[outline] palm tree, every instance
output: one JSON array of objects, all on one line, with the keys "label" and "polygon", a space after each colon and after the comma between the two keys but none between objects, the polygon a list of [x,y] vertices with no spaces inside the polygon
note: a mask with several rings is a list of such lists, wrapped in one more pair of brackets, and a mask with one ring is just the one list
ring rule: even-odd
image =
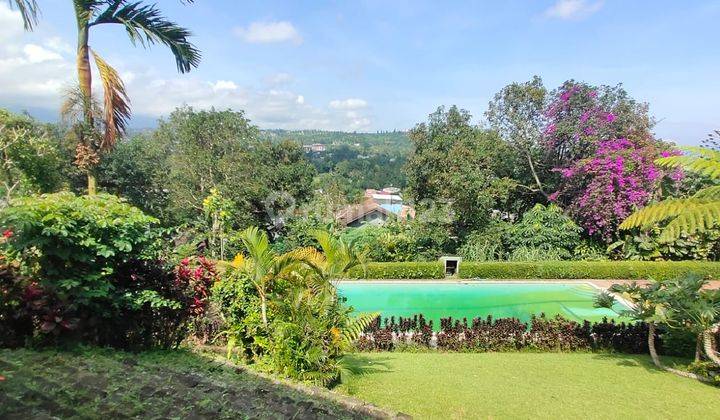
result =
[{"label": "palm tree", "polygon": [[267,235],[256,227],[250,227],[243,231],[240,236],[249,258],[244,258],[240,253],[233,262],[234,267],[245,271],[256,290],[261,301],[261,313],[263,324],[267,327],[268,323],[267,314],[267,302],[269,289],[276,280],[289,274],[299,266],[300,262],[293,254],[278,255],[271,249]]},{"label": "palm tree", "polygon": [[664,365],[661,361],[655,346],[655,338],[658,324],[667,324],[669,321],[670,313],[665,285],[661,282],[653,282],[645,286],[641,286],[635,283],[629,284],[615,284],[609,290],[614,293],[620,294],[633,305],[629,310],[623,312],[623,315],[641,322],[645,322],[648,326],[648,345],[649,353],[654,364],[658,368],[675,374],[679,376],[690,378],[706,382],[707,378],[685,371],[672,368]]},{"label": "palm tree", "polygon": [[[695,233],[702,232],[715,226],[720,219],[720,184],[702,188],[689,198],[673,198],[649,205],[632,214],[620,225],[620,229],[630,229],[639,227],[648,228],[657,223],[669,221],[663,230],[659,239],[662,242],[670,242],[678,238],[683,234],[691,235]],[[710,149],[698,147],[688,147],[686,154],[678,156],[670,156],[657,159],[656,164],[668,168],[679,168],[706,176],[715,181],[720,180],[720,152]]]},{"label": "palm tree", "polygon": [[332,289],[333,281],[347,274],[350,269],[359,266],[365,267],[365,259],[364,255],[356,250],[352,243],[345,242],[342,238],[338,238],[324,230],[316,230],[311,233],[319,245],[321,251],[311,247],[301,248],[291,252],[296,258],[302,261],[314,271],[316,281],[315,285],[321,288],[328,288]]},{"label": "palm tree", "polygon": [[[75,163],[86,172],[88,181],[88,194],[94,194],[96,190],[94,171],[101,154],[111,149],[118,138],[124,134],[130,114],[129,98],[119,74],[89,46],[91,28],[113,24],[122,25],[134,45],[139,44],[145,47],[160,43],[168,47],[174,55],[179,73],[185,73],[198,66],[201,54],[188,39],[192,35],[188,30],[165,18],[155,4],[145,4],[141,1],[117,0],[73,0],[78,33],[77,42],[77,57],[78,91],[70,94],[63,109],[67,115],[78,108],[82,111],[74,130],[78,143]],[[37,22],[39,10],[35,0],[9,0],[10,6],[20,11],[26,29],[31,31]],[[104,92],[102,112],[98,112],[92,97],[92,81],[90,55],[92,55],[100,76]],[[184,0],[189,4],[193,0]]]}]

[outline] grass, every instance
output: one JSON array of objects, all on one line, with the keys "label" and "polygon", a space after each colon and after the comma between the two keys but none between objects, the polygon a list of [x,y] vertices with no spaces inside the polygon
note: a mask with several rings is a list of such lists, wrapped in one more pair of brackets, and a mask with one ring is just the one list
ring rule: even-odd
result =
[{"label": "grass", "polygon": [[337,402],[318,396],[311,396],[295,389],[223,364],[214,359],[186,351],[151,352],[136,354],[115,351],[83,348],[75,351],[0,350],[0,419],[60,418],[229,418],[364,418],[368,416],[340,406]]},{"label": "grass", "polygon": [[655,369],[648,357],[638,356],[583,353],[427,353],[362,353],[353,355],[353,364],[366,367],[364,373],[350,377],[339,387],[341,391],[376,404],[422,418],[555,418],[601,418],[703,419],[716,418],[720,412],[720,389]]}]

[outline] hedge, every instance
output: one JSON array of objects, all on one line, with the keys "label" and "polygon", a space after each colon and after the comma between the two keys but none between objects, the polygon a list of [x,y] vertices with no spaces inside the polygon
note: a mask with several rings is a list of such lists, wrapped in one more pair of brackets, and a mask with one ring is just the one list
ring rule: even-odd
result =
[{"label": "hedge", "polygon": [[[694,261],[662,262],[638,261],[551,261],[529,262],[476,262],[462,261],[457,278],[467,279],[473,278],[500,279],[651,279],[660,280],[674,278],[689,273],[693,273],[715,279],[720,279],[720,262]],[[365,271],[357,267],[351,271],[348,277],[354,279],[437,279],[444,278],[442,262],[392,262],[390,263],[368,263]]]},{"label": "hedge", "polygon": [[361,279],[440,279],[444,278],[444,267],[442,262],[396,262],[386,263],[370,262],[366,266],[364,271],[361,266],[353,268],[348,274],[348,278]]}]

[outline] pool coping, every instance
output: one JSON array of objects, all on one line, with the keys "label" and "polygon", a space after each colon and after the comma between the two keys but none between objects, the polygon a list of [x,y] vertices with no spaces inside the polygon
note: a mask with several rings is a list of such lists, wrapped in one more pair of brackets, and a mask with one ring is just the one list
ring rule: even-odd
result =
[{"label": "pool coping", "polygon": [[337,280],[333,283],[339,284],[343,283],[352,284],[409,284],[413,283],[422,284],[446,284],[450,283],[461,284],[544,284],[582,284],[587,285],[594,289],[607,292],[613,296],[616,300],[627,308],[632,309],[635,305],[625,299],[620,295],[610,291],[608,287],[603,287],[595,283],[591,280],[561,279],[554,280],[542,279],[535,280],[527,279],[482,279],[478,278],[476,279],[363,279],[353,280],[347,279],[341,280]]}]

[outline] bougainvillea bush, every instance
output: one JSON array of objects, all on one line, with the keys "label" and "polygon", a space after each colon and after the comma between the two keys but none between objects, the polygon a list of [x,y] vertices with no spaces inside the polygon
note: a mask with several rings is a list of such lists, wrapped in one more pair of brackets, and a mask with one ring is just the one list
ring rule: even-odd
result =
[{"label": "bougainvillea bush", "polygon": [[176,269],[159,260],[158,244],[160,239],[154,227],[156,220],[112,195],[76,196],[71,193],[58,193],[20,199],[0,213],[0,224],[6,231],[2,245],[3,258],[18,265],[17,276],[3,276],[3,289],[23,278],[21,287],[13,289],[18,307],[32,322],[32,335],[39,342],[57,342],[76,341],[123,347],[170,346],[177,343],[188,318],[202,314],[207,300],[207,290],[215,275],[214,268],[204,259]]},{"label": "bougainvillea bush", "polygon": [[559,175],[558,189],[549,196],[551,200],[560,203],[587,234],[609,242],[613,240],[619,224],[636,209],[661,196],[663,181],[669,179],[670,183],[682,181],[683,171],[666,172],[654,163],[657,158],[675,153],[668,145],[654,139],[650,131],[653,122],[647,115],[647,108],[626,98],[623,90],[606,88],[601,93],[585,85],[570,82],[565,84],[547,110],[548,125],[545,131],[545,144],[555,166],[553,170]]}]

